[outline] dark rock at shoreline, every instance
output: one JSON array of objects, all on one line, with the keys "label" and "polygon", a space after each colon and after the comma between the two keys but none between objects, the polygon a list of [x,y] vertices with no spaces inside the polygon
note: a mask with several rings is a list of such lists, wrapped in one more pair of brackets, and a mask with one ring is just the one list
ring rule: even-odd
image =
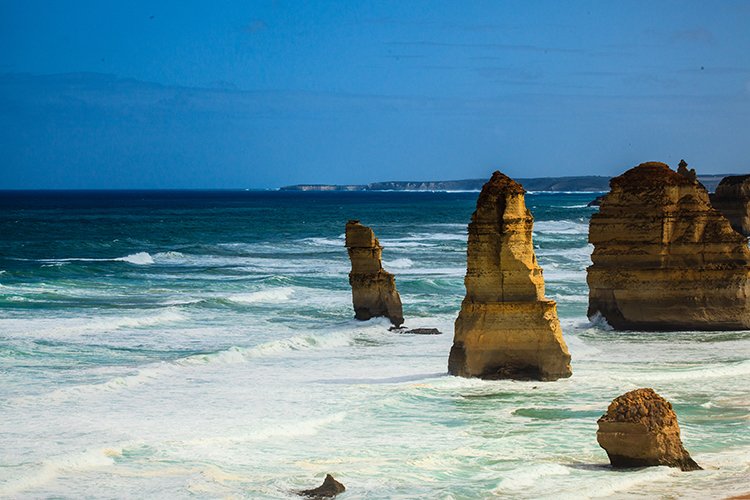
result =
[{"label": "dark rock at shoreline", "polygon": [[466,377],[548,380],[554,380],[571,376],[570,355],[562,335],[555,302],[544,297],[544,280],[533,249],[532,238],[533,219],[524,202],[525,189],[519,184],[500,172],[495,172],[490,180],[484,185],[468,228],[467,269],[465,280],[466,294],[456,321],[453,345],[449,354],[448,370],[450,374]]},{"label": "dark rock at shoreline", "polygon": [[381,261],[382,249],[372,230],[356,220],[350,220],[346,225],[346,244],[352,267],[349,277],[349,281],[352,288],[353,304],[356,320],[368,320],[374,317],[388,317],[394,326],[398,327],[404,322],[401,299],[396,288],[394,276],[383,269]]},{"label": "dark rock at shoreline", "polygon": [[435,328],[422,328],[408,329],[404,327],[392,327],[388,330],[398,333],[403,334],[429,335],[443,334],[442,332]]},{"label": "dark rock at shoreline", "polygon": [[598,421],[597,441],[607,453],[613,468],[628,468],[665,465],[679,468],[684,471],[702,470],[700,466],[691,458],[681,442],[679,425],[671,404],[650,388],[641,388],[624,394],[614,399],[603,416]]},{"label": "dark rock at shoreline", "polygon": [[298,495],[316,499],[331,498],[345,491],[345,486],[341,483],[337,481],[329,474],[327,474],[322,485],[313,489],[298,491]]}]

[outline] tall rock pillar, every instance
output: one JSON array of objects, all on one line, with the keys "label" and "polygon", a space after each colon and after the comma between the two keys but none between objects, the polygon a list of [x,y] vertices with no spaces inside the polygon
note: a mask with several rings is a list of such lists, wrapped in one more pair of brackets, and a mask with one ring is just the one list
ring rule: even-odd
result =
[{"label": "tall rock pillar", "polygon": [[448,370],[451,374],[466,377],[554,380],[571,376],[570,355],[563,339],[554,301],[545,298],[542,271],[537,262],[532,243],[533,218],[525,205],[523,187],[500,172],[495,172],[490,180],[483,186],[468,230],[467,271],[465,279],[466,295],[456,322],[454,341],[450,354]]},{"label": "tall rock pillar", "polygon": [[346,225],[346,245],[352,266],[349,279],[352,290],[355,318],[359,320],[367,320],[373,317],[387,316],[396,328],[404,322],[401,300],[396,288],[394,276],[382,269],[381,261],[382,247],[370,228],[361,224],[356,220],[350,220]]}]

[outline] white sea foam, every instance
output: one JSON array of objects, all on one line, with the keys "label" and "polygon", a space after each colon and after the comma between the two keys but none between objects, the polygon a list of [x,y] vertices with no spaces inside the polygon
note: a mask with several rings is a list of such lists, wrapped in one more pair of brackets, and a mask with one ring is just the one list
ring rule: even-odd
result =
[{"label": "white sea foam", "polygon": [[340,248],[344,246],[344,239],[343,235],[335,239],[319,237],[315,237],[305,238],[299,241],[303,243],[315,246],[330,247],[335,247]]},{"label": "white sea foam", "polygon": [[588,223],[584,222],[568,220],[554,220],[550,221],[536,221],[534,224],[534,235],[555,234],[585,235],[588,231]]},{"label": "white sea foam", "polygon": [[74,337],[96,333],[101,333],[130,328],[141,328],[182,321],[187,318],[184,314],[176,310],[169,309],[153,314],[135,313],[131,316],[105,316],[61,318],[0,318],[0,327],[6,336],[22,338],[40,338],[45,339]]},{"label": "white sea foam", "polygon": [[494,491],[494,493],[501,494],[508,494],[514,491],[526,490],[530,487],[535,485],[545,478],[552,476],[562,476],[570,474],[570,468],[557,464],[541,464],[539,465],[531,465],[520,471],[516,470],[504,476],[501,481],[499,486]]},{"label": "white sea foam", "polygon": [[33,470],[17,474],[9,481],[0,484],[0,496],[14,496],[26,490],[40,486],[53,480],[62,474],[68,472],[83,472],[89,470],[111,466],[114,462],[112,455],[117,453],[116,450],[106,449],[93,449],[80,452],[62,455],[47,459]]},{"label": "white sea foam", "polygon": [[750,359],[742,362],[714,364],[706,364],[702,366],[693,368],[662,370],[640,374],[650,380],[664,382],[671,381],[696,380],[703,380],[721,378],[728,378],[742,380],[750,375]]},{"label": "white sea foam", "polygon": [[253,292],[233,295],[228,297],[230,301],[243,304],[270,303],[277,303],[289,301],[295,293],[295,289],[291,287],[281,287]]},{"label": "white sea foam", "polygon": [[[326,349],[348,346],[353,342],[353,336],[348,331],[324,335],[305,334],[269,342],[252,347],[232,347],[216,352],[192,355],[172,361],[155,363],[141,367],[132,374],[114,377],[104,382],[64,387],[42,396],[47,399],[59,401],[107,392],[131,389],[163,378],[170,375],[176,375],[183,370],[210,365],[228,365],[248,362],[254,359],[289,354],[296,351],[315,349]],[[18,404],[33,403],[37,397],[24,397],[13,400]]]},{"label": "white sea foam", "polygon": [[123,257],[111,258],[82,258],[76,257],[68,258],[46,259],[15,259],[13,260],[30,261],[35,261],[48,263],[51,265],[63,265],[72,262],[125,262],[138,265],[146,265],[153,264],[154,260],[148,252],[138,252]]},{"label": "white sea foam", "polygon": [[346,412],[339,412],[326,417],[308,420],[300,419],[287,423],[278,422],[260,429],[248,428],[246,432],[230,435],[223,435],[186,440],[175,444],[179,446],[196,446],[212,448],[261,441],[296,438],[316,435],[324,427],[342,422],[346,416]]},{"label": "white sea foam", "polygon": [[145,265],[154,264],[154,260],[150,254],[146,252],[140,252],[113,260],[120,261],[138,265]]},{"label": "white sea foam", "polygon": [[187,260],[187,256],[181,252],[175,251],[167,251],[165,252],[160,252],[153,255],[153,261],[157,262],[162,263],[183,262]]},{"label": "white sea foam", "polygon": [[404,269],[411,268],[414,264],[412,260],[408,258],[398,258],[400,259],[395,259],[391,261],[384,261],[383,264],[385,268],[398,269]]}]

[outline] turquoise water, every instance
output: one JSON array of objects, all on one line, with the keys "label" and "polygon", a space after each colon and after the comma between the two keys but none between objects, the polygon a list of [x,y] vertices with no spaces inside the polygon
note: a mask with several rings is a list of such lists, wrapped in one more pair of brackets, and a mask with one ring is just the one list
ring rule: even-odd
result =
[{"label": "turquoise water", "polygon": [[[0,495],[9,497],[244,498],[292,498],[294,490],[315,486],[330,472],[349,488],[343,498],[721,497],[750,491],[750,395],[750,332],[622,333],[586,320],[587,293],[585,274],[591,249],[585,241],[592,194],[528,194],[527,204],[535,216],[535,248],[546,279],[548,296],[557,300],[564,335],[572,354],[573,378],[551,383],[467,380],[445,375],[453,326],[464,292],[466,229],[478,193],[135,192],[131,193],[1,193],[0,208]],[[686,473],[663,467],[621,472],[610,470],[605,452],[596,444],[596,420],[615,396],[646,385],[671,400],[677,412],[685,445],[705,471]],[[439,327],[443,336],[413,336],[388,333],[386,320],[353,321],[343,230],[350,217],[372,226],[384,247],[384,266],[396,275],[408,327]]]}]

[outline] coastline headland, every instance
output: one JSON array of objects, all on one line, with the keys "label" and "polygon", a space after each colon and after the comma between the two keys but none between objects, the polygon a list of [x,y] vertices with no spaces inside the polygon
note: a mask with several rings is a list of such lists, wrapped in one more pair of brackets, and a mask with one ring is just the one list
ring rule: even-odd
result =
[{"label": "coastline headland", "polygon": [[[280,187],[279,191],[344,192],[372,191],[480,191],[487,178],[480,179],[415,181],[393,181],[377,182],[366,184],[299,184]],[[607,176],[564,176],[556,177],[519,178],[517,180],[528,192],[609,192],[609,182],[611,178]],[[698,176],[698,180],[705,186],[708,191],[713,192],[724,177],[733,174],[708,174]]]}]

